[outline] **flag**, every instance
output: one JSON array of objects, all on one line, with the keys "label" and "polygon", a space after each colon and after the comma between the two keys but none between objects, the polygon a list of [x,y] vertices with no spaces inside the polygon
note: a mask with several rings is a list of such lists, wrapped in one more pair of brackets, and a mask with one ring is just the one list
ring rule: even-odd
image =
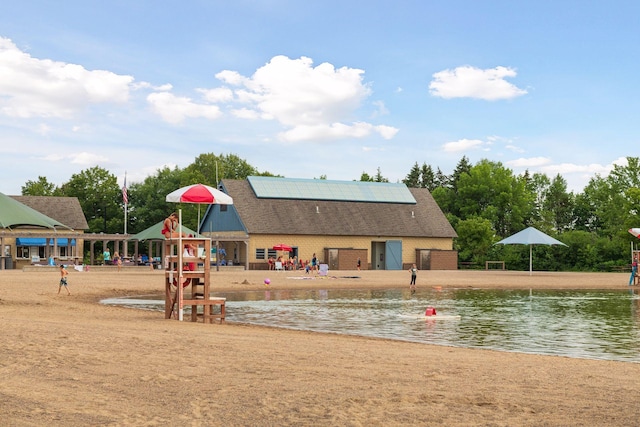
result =
[{"label": "flag", "polygon": [[125,174],[124,183],[124,184],[122,188],[122,192],[123,202],[125,205],[128,204],[128,196],[126,184],[126,176]]}]

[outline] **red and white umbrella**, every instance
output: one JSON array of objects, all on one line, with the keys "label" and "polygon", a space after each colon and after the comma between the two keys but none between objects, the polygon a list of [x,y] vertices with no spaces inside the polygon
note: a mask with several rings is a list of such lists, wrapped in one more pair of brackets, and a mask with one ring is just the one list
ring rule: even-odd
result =
[{"label": "red and white umbrella", "polygon": [[[175,190],[166,196],[166,202],[201,204],[221,204],[228,205],[233,204],[233,200],[230,196],[215,188],[201,184],[194,184]],[[198,234],[200,231],[200,206],[198,206]]]},{"label": "red and white umbrella", "polygon": [[639,237],[640,239],[640,228],[632,228],[628,230],[628,232],[636,237]]},{"label": "red and white umbrella", "polygon": [[284,244],[278,244],[273,246],[273,250],[279,251],[283,251],[290,252],[293,250],[291,246]]},{"label": "red and white umbrella", "polygon": [[170,193],[166,197],[166,202],[183,203],[208,204],[233,204],[233,199],[228,195],[219,190],[209,186],[201,184],[195,184],[189,186],[183,187]]}]

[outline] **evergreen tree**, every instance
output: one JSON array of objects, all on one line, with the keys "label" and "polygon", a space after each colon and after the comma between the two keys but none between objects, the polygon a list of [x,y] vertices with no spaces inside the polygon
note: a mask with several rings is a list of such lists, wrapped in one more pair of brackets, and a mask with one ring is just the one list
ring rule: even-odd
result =
[{"label": "evergreen tree", "polygon": [[408,187],[412,188],[416,188],[420,187],[420,170],[417,161],[412,167],[408,174],[402,182]]}]

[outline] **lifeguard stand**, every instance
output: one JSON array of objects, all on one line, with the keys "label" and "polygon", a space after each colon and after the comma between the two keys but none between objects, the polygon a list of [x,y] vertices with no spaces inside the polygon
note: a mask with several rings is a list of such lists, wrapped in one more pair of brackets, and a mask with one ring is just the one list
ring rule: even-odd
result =
[{"label": "lifeguard stand", "polygon": [[[214,319],[219,319],[220,323],[224,323],[226,298],[210,297],[210,262],[211,240],[207,238],[200,238],[184,237],[165,240],[164,252],[165,256],[165,318],[169,319],[173,316],[181,320],[184,306],[191,306],[191,321],[195,322],[201,317],[204,323],[213,323]],[[213,314],[214,306],[219,306],[219,313]],[[203,307],[201,313],[199,307]]]}]

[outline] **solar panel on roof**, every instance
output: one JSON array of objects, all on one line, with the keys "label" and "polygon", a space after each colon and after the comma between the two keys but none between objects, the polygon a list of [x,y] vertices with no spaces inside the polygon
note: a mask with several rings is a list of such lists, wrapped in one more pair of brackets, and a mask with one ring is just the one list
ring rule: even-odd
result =
[{"label": "solar panel on roof", "polygon": [[338,181],[310,179],[280,178],[253,176],[247,178],[257,198],[270,198],[316,200],[391,203],[417,204],[415,199],[405,184],[397,183],[387,183],[352,181]]}]

